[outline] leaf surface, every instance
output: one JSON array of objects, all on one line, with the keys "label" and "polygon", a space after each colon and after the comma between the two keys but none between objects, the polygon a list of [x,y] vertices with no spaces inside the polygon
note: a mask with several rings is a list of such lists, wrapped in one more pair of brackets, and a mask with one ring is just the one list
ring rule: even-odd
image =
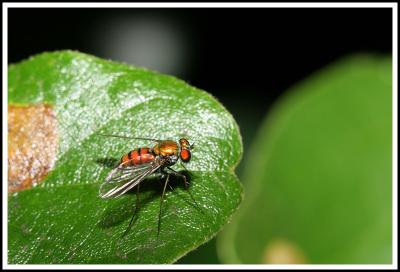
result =
[{"label": "leaf surface", "polygon": [[[8,256],[11,263],[171,263],[210,239],[220,230],[237,208],[242,198],[242,188],[234,172],[242,153],[242,144],[238,126],[228,111],[208,93],[190,86],[181,80],[144,69],[104,60],[85,54],[69,51],[45,53],[9,67],[9,105],[50,104],[54,109],[58,124],[59,146],[55,167],[40,185],[8,196]],[[163,181],[159,176],[148,177],[140,186],[141,208],[132,229],[126,236],[122,237],[134,210],[136,198],[135,190],[115,199],[103,200],[99,198],[98,191],[107,174],[123,155],[133,149],[155,144],[145,140],[130,140],[100,136],[97,133],[176,140],[185,136],[194,146],[191,160],[186,166],[189,172],[191,198],[179,178],[172,178],[172,188],[167,191],[162,214],[160,235],[157,241],[157,225]],[[173,168],[178,171],[185,170],[177,163]]]}]

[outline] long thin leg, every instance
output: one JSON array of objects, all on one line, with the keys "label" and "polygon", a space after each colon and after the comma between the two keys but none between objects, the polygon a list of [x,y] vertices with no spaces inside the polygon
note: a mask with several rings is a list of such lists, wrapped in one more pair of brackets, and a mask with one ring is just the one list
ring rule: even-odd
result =
[{"label": "long thin leg", "polygon": [[131,228],[134,221],[135,216],[139,210],[140,208],[140,203],[139,192],[139,188],[140,184],[137,185],[136,198],[136,202],[135,209],[134,211],[131,219],[127,229],[125,231],[123,235],[123,237],[128,233]]},{"label": "long thin leg", "polygon": [[199,210],[203,213],[204,213],[203,211],[195,200],[189,189],[189,183],[187,181],[187,177],[183,174],[180,173],[169,167],[166,168],[168,169],[174,173],[174,174],[183,178],[184,182],[185,189],[188,193],[195,204]]},{"label": "long thin leg", "polygon": [[167,174],[167,176],[164,186],[160,202],[160,208],[158,222],[158,228],[157,239],[158,241],[160,231],[161,223],[161,215],[163,202],[166,189],[169,179],[170,174]]},{"label": "long thin leg", "polygon": [[188,182],[187,181],[187,177],[183,174],[180,173],[169,167],[166,168],[168,169],[174,173],[174,174],[183,178],[184,182],[185,190],[188,190],[189,186]]}]

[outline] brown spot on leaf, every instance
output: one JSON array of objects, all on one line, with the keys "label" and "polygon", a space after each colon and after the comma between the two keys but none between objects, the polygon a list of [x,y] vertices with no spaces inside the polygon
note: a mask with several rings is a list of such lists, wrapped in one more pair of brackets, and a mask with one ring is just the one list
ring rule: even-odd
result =
[{"label": "brown spot on leaf", "polygon": [[41,182],[55,164],[58,144],[57,121],[52,107],[48,105],[39,105],[23,106],[9,105],[8,110],[8,192],[15,192],[27,189]]},{"label": "brown spot on leaf", "polygon": [[305,264],[306,260],[302,250],[294,243],[284,239],[276,239],[268,244],[264,252],[263,256],[262,263],[271,264]]}]

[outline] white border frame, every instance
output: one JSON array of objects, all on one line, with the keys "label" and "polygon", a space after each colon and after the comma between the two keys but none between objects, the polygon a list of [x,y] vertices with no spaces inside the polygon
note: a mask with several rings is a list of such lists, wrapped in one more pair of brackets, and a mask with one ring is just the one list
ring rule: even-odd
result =
[{"label": "white border frame", "polygon": [[[3,269],[314,269],[397,269],[398,265],[397,254],[398,256],[398,220],[397,211],[398,197],[397,193],[398,169],[398,136],[397,132],[398,100],[398,16],[398,4],[394,2],[392,3],[2,3],[3,21],[3,95],[2,105],[3,121],[3,132],[2,136],[3,149],[3,206]],[[393,225],[392,232],[392,265],[386,265],[270,265],[57,265],[16,265],[7,263],[8,241],[8,202],[7,183],[4,182],[7,178],[7,119],[8,97],[7,87],[8,61],[8,50],[7,46],[8,28],[8,8],[22,8],[20,7],[42,8],[46,7],[65,8],[70,8],[74,7],[78,8],[95,7],[106,8],[110,7],[163,8],[201,8],[205,7],[216,8],[293,8],[336,8],[340,7],[345,8],[392,8],[392,40],[393,38],[392,51],[393,66],[392,75],[392,108],[392,146],[393,150],[392,157],[392,199],[393,203],[392,218]]]}]

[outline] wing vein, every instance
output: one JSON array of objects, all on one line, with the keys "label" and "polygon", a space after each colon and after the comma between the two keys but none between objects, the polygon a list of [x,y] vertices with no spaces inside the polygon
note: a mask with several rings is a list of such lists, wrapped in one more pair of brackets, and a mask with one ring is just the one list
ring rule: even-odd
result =
[{"label": "wing vein", "polygon": [[134,166],[122,166],[122,163],[117,167],[110,172],[107,176],[104,183],[100,186],[99,193],[100,197],[104,199],[109,198],[115,198],[125,193],[134,187],[138,184],[144,179],[148,176],[152,174],[160,168],[163,164],[163,160],[156,160],[152,162],[144,165]]}]

